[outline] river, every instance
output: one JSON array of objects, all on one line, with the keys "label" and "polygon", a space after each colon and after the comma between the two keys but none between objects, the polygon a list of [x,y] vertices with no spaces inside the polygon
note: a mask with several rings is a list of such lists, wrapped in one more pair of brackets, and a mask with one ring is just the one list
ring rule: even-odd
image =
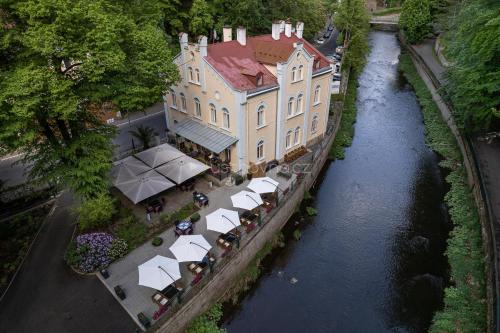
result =
[{"label": "river", "polygon": [[236,307],[226,307],[223,327],[233,333],[252,332],[423,332],[428,329],[435,311],[442,307],[443,289],[447,284],[449,268],[444,253],[450,224],[443,198],[447,188],[438,164],[440,158],[426,147],[422,117],[416,97],[397,69],[400,46],[394,33],[370,32],[371,49],[366,67],[359,78],[357,106],[358,113],[353,144],[346,151],[346,159],[328,164],[315,194],[315,204],[318,214],[302,231],[302,238],[297,241],[291,239],[267,261],[265,272]]}]

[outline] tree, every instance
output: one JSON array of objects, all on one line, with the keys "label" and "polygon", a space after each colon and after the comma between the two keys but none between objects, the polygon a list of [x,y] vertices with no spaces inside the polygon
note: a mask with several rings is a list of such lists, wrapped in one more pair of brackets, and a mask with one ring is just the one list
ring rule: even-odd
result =
[{"label": "tree", "polygon": [[196,37],[196,36],[203,35],[208,36],[212,29],[214,25],[213,13],[213,9],[211,5],[205,0],[194,0],[189,13],[190,19],[189,28],[192,35]]},{"label": "tree", "polygon": [[347,41],[343,65],[347,68],[351,67],[354,72],[356,73],[360,72],[364,65],[366,60],[366,55],[369,48],[367,38],[369,30],[369,16],[365,8],[364,1],[362,0],[345,0],[340,3],[337,12],[334,17],[335,26],[339,29]]},{"label": "tree", "polygon": [[91,197],[106,190],[108,185],[107,179],[112,155],[111,139],[115,132],[114,127],[106,125],[101,119],[103,104],[111,104],[118,109],[130,111],[141,110],[157,101],[167,86],[178,80],[178,69],[172,62],[172,56],[165,41],[165,35],[158,27],[162,15],[156,1],[138,1],[120,2],[112,0],[5,0],[0,3],[0,17],[1,21],[0,42],[0,146],[9,150],[21,150],[26,154],[25,159],[34,162],[30,177],[46,182],[67,184],[78,194],[84,197]]},{"label": "tree", "polygon": [[487,0],[465,2],[456,19],[455,29],[451,36],[447,55],[451,56],[453,65],[448,69],[445,90],[453,105],[455,112],[455,117],[464,129],[468,131],[486,131],[496,125],[496,129],[500,128],[500,59],[498,55],[500,51],[500,2]]},{"label": "tree", "polygon": [[79,216],[78,222],[81,230],[89,230],[97,228],[102,227],[111,222],[111,219],[117,211],[115,205],[115,201],[106,193],[101,193],[94,198],[85,200],[82,205],[77,208],[76,212]]},{"label": "tree", "polygon": [[404,32],[408,42],[412,44],[417,43],[423,39],[431,30],[431,13],[429,0],[406,0],[403,4],[399,23],[400,27]]},{"label": "tree", "polygon": [[152,127],[146,126],[140,125],[142,126],[137,127],[136,131],[129,131],[130,134],[140,140],[143,145],[143,149],[145,150],[149,148],[150,148],[150,144],[156,134],[157,135]]}]

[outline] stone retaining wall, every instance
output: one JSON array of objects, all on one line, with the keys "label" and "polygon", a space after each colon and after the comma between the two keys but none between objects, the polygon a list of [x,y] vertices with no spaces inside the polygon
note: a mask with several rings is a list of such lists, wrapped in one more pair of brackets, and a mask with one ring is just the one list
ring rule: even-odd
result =
[{"label": "stone retaining wall", "polygon": [[485,194],[483,193],[475,156],[466,137],[462,135],[455,123],[452,113],[451,107],[445,103],[437,91],[440,87],[440,83],[415,50],[409,45],[406,42],[403,34],[399,32],[398,37],[403,47],[408,50],[414,64],[423,81],[424,81],[432,95],[433,99],[441,112],[443,118],[452,132],[461,151],[463,158],[463,163],[467,171],[468,183],[473,193],[480,220],[483,243],[483,249],[485,253],[486,284],[488,305],[487,318],[487,322],[488,332],[493,332],[496,324],[496,312],[498,296],[498,261],[494,237],[493,222],[490,217],[489,210],[485,202]]}]

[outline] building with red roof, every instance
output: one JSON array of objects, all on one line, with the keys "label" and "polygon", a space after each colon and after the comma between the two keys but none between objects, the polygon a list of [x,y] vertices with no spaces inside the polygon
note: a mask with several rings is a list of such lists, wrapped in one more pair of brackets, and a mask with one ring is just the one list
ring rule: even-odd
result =
[{"label": "building with red roof", "polygon": [[213,165],[212,172],[221,176],[229,168],[234,172],[260,174],[269,164],[288,162],[306,150],[307,146],[315,143],[322,139],[326,130],[330,102],[333,67],[329,60],[302,37],[305,24],[298,21],[294,29],[290,22],[281,21],[273,23],[271,34],[247,37],[245,28],[236,28],[236,39],[232,38],[233,30],[229,27],[223,27],[223,42],[208,44],[206,37],[202,36],[194,43],[189,42],[187,34],[181,33],[179,37],[181,52],[174,60],[180,71],[181,81],[167,92],[164,99],[168,127],[176,136],[177,144],[183,149]]}]

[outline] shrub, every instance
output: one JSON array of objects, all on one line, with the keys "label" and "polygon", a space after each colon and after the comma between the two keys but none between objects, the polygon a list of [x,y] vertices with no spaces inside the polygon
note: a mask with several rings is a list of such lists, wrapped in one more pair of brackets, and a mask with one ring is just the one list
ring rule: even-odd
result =
[{"label": "shrub", "polygon": [[317,210],[315,208],[311,207],[306,207],[306,211],[309,216],[312,216],[317,215]]},{"label": "shrub", "polygon": [[130,250],[145,242],[147,235],[147,227],[142,223],[136,220],[135,216],[128,216],[120,221],[117,225],[115,231],[117,236],[122,239],[125,240],[128,245],[129,250]]},{"label": "shrub", "polygon": [[200,220],[200,214],[198,213],[193,214],[190,218],[191,222],[195,222]]},{"label": "shrub", "polygon": [[417,43],[423,39],[431,30],[431,16],[429,0],[406,0],[403,4],[399,24],[401,28],[404,32],[408,42],[412,44]]},{"label": "shrub", "polygon": [[72,241],[69,245],[66,251],[64,258],[66,262],[69,266],[77,267],[79,266],[81,261],[82,261],[82,253],[79,252],[81,251],[85,253],[86,249],[85,250],[81,248],[80,251],[78,250],[76,244]]},{"label": "shrub", "polygon": [[[114,238],[110,234],[104,233],[90,233],[77,236],[75,243],[76,249],[76,254],[73,258],[80,256],[78,267],[81,271],[88,273],[105,268],[113,261],[109,254]],[[71,256],[75,254],[75,252],[70,251]]]},{"label": "shrub", "polygon": [[111,219],[113,215],[117,212],[114,200],[107,194],[102,194],[94,198],[85,200],[83,204],[75,210],[79,217],[79,222],[80,229],[85,230],[95,229],[103,226],[107,224]]},{"label": "shrub", "polygon": [[205,313],[196,318],[191,324],[186,331],[188,333],[223,333],[227,331],[218,327],[217,323],[222,317],[223,312],[222,311],[222,305],[218,303]]},{"label": "shrub", "polygon": [[126,241],[122,239],[118,238],[117,238],[112,241],[111,247],[109,251],[109,255],[113,261],[120,258],[126,255],[128,251],[128,246]]},{"label": "shrub", "polygon": [[163,239],[160,237],[154,237],[152,241],[152,245],[155,246],[159,246],[163,243]]}]

